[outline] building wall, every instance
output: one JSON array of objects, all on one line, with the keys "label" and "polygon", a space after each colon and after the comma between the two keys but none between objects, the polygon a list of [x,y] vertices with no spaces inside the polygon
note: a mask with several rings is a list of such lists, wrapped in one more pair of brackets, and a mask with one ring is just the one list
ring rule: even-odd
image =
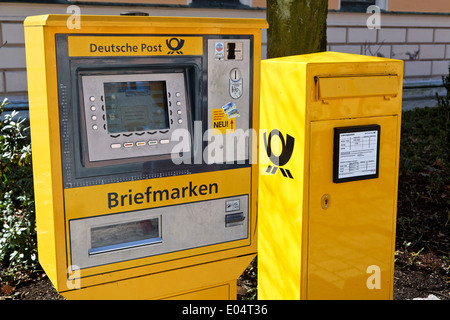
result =
[{"label": "building wall", "polygon": [[[345,12],[330,10],[328,14],[328,50],[401,59],[405,61],[405,87],[428,87],[425,93],[414,90],[413,97],[423,95],[434,96],[437,87],[442,86],[441,76],[448,74],[448,65],[450,61],[450,15],[445,13],[437,14],[426,14],[382,12],[380,16],[380,29],[367,29],[367,21],[372,15],[365,12]],[[24,46],[23,21],[26,16],[51,13],[65,14],[68,6],[64,4],[7,3],[0,3],[0,46],[4,44],[0,49],[0,99],[7,97],[13,101],[27,101],[26,63]],[[82,14],[110,14],[115,15],[127,11],[143,11],[156,16],[179,16],[265,18],[265,9],[233,9],[189,8],[178,5],[161,7],[153,6],[123,6],[83,5],[79,4]],[[264,7],[266,0],[240,0],[256,7]],[[264,60],[268,40],[264,29],[262,48]],[[329,0],[329,6],[340,5],[339,0]],[[389,6],[394,5],[397,1],[389,0]],[[188,2],[185,0],[173,0],[172,2]],[[153,0],[141,0],[147,3]]]},{"label": "building wall", "polygon": [[446,14],[403,14],[388,12],[382,12],[380,16],[380,29],[367,29],[367,19],[371,18],[371,14],[347,12],[329,12],[327,33],[328,43],[327,50],[384,57],[404,60],[404,75],[403,108],[410,109],[420,106],[432,106],[436,104],[436,93],[443,96],[446,92],[442,85],[442,76],[449,74],[450,52],[450,16]]},{"label": "building wall", "polygon": [[450,13],[450,0],[433,0],[429,1],[419,0],[388,0],[388,10],[395,12],[422,12],[445,13]]},{"label": "building wall", "polygon": [[[50,14],[67,14],[68,4],[47,4],[25,3],[4,3],[0,2],[0,46],[3,45],[0,49],[0,102],[6,97],[11,101],[27,103],[27,90],[26,69],[25,50],[23,24],[25,17],[33,15]],[[257,18],[265,18],[265,10],[251,9],[225,9],[203,8],[191,8],[176,6],[165,6],[161,7],[151,6],[124,6],[84,5],[78,4],[81,10],[81,14],[114,15],[118,15],[122,12],[133,11],[143,11],[155,16],[179,16],[214,17]],[[266,33],[264,30],[263,35],[263,52],[266,53]],[[252,3],[255,7],[261,4],[265,5],[265,0],[260,2],[253,0]],[[95,0],[100,3],[103,0]],[[152,0],[144,0],[147,3]],[[186,6],[186,0],[182,1]],[[177,0],[171,2],[181,2]],[[154,0],[154,2],[163,2]]]},{"label": "building wall", "polygon": [[24,45],[24,36],[22,23],[14,20],[2,19],[0,26],[0,44],[4,44],[2,48],[0,48],[0,94],[5,93],[18,93],[25,94],[27,90],[26,79],[25,54]]},{"label": "building wall", "polygon": [[340,8],[340,0],[328,0],[328,8],[331,10],[339,10]]},{"label": "building wall", "polygon": [[450,16],[444,15],[401,14],[389,13],[380,13],[380,29],[368,29],[366,23],[371,14],[361,13],[329,12],[327,25],[328,50],[368,55],[405,60],[405,66],[404,75],[406,79],[417,78],[440,79],[442,75],[448,74],[448,65],[450,61]]}]

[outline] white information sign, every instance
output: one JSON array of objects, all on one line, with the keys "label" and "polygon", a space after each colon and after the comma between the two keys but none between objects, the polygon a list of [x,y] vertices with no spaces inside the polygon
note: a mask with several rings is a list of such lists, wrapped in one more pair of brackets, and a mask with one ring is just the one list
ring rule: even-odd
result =
[{"label": "white information sign", "polygon": [[379,142],[380,126],[368,126],[344,128],[335,128],[334,182],[340,182],[365,179],[378,177]]}]

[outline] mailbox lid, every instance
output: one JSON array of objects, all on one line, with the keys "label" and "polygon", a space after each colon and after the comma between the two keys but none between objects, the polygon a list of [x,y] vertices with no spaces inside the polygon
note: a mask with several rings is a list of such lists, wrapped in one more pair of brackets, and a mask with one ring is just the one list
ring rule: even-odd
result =
[{"label": "mailbox lid", "polygon": [[398,75],[378,75],[376,76],[354,76],[332,77],[318,77],[317,81],[318,99],[319,99],[326,103],[330,99],[337,99],[363,97],[374,97],[381,96],[386,98],[398,96],[399,90]]},{"label": "mailbox lid", "polygon": [[307,83],[306,102],[310,120],[317,120],[394,115],[401,114],[403,79],[403,62],[398,60],[349,54],[329,53],[325,55],[317,54],[323,57],[322,62],[316,57],[307,63]]},{"label": "mailbox lid", "polygon": [[[275,78],[286,86],[295,86],[296,90],[284,90],[274,91],[273,85],[260,92],[265,99],[273,92],[286,101],[286,105],[295,105],[296,113],[312,121],[330,119],[340,119],[354,117],[368,117],[401,114],[403,79],[403,61],[399,60],[368,56],[335,52],[321,52],[317,53],[277,58],[264,60],[262,74]],[[277,115],[272,114],[271,118]],[[281,105],[280,101],[277,105]]]}]

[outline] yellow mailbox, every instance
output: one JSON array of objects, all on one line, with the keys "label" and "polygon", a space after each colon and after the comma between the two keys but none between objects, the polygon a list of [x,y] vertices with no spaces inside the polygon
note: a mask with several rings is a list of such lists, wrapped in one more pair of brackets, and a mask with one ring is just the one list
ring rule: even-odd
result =
[{"label": "yellow mailbox", "polygon": [[261,29],[268,25],[264,20],[127,16],[80,16],[75,25],[70,15],[46,15],[27,18],[24,22],[31,122],[39,261],[57,290],[68,299],[236,299],[236,280],[256,254],[256,211],[258,170],[252,156],[257,143],[250,131],[259,129],[259,84]]},{"label": "yellow mailbox", "polygon": [[401,61],[382,58],[331,52],[271,59],[262,62],[261,89],[261,121],[260,162],[258,276],[258,297],[264,299],[392,299],[397,195],[401,113],[403,65]]}]

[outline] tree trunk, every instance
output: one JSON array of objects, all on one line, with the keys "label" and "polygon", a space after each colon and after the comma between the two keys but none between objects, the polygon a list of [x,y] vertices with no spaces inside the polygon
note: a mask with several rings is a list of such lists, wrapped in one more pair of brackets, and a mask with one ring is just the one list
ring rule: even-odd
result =
[{"label": "tree trunk", "polygon": [[268,35],[268,45],[267,54],[268,58],[302,54],[324,51],[326,51],[327,40],[326,36],[328,5],[328,0],[267,0],[267,19],[269,24]]}]

